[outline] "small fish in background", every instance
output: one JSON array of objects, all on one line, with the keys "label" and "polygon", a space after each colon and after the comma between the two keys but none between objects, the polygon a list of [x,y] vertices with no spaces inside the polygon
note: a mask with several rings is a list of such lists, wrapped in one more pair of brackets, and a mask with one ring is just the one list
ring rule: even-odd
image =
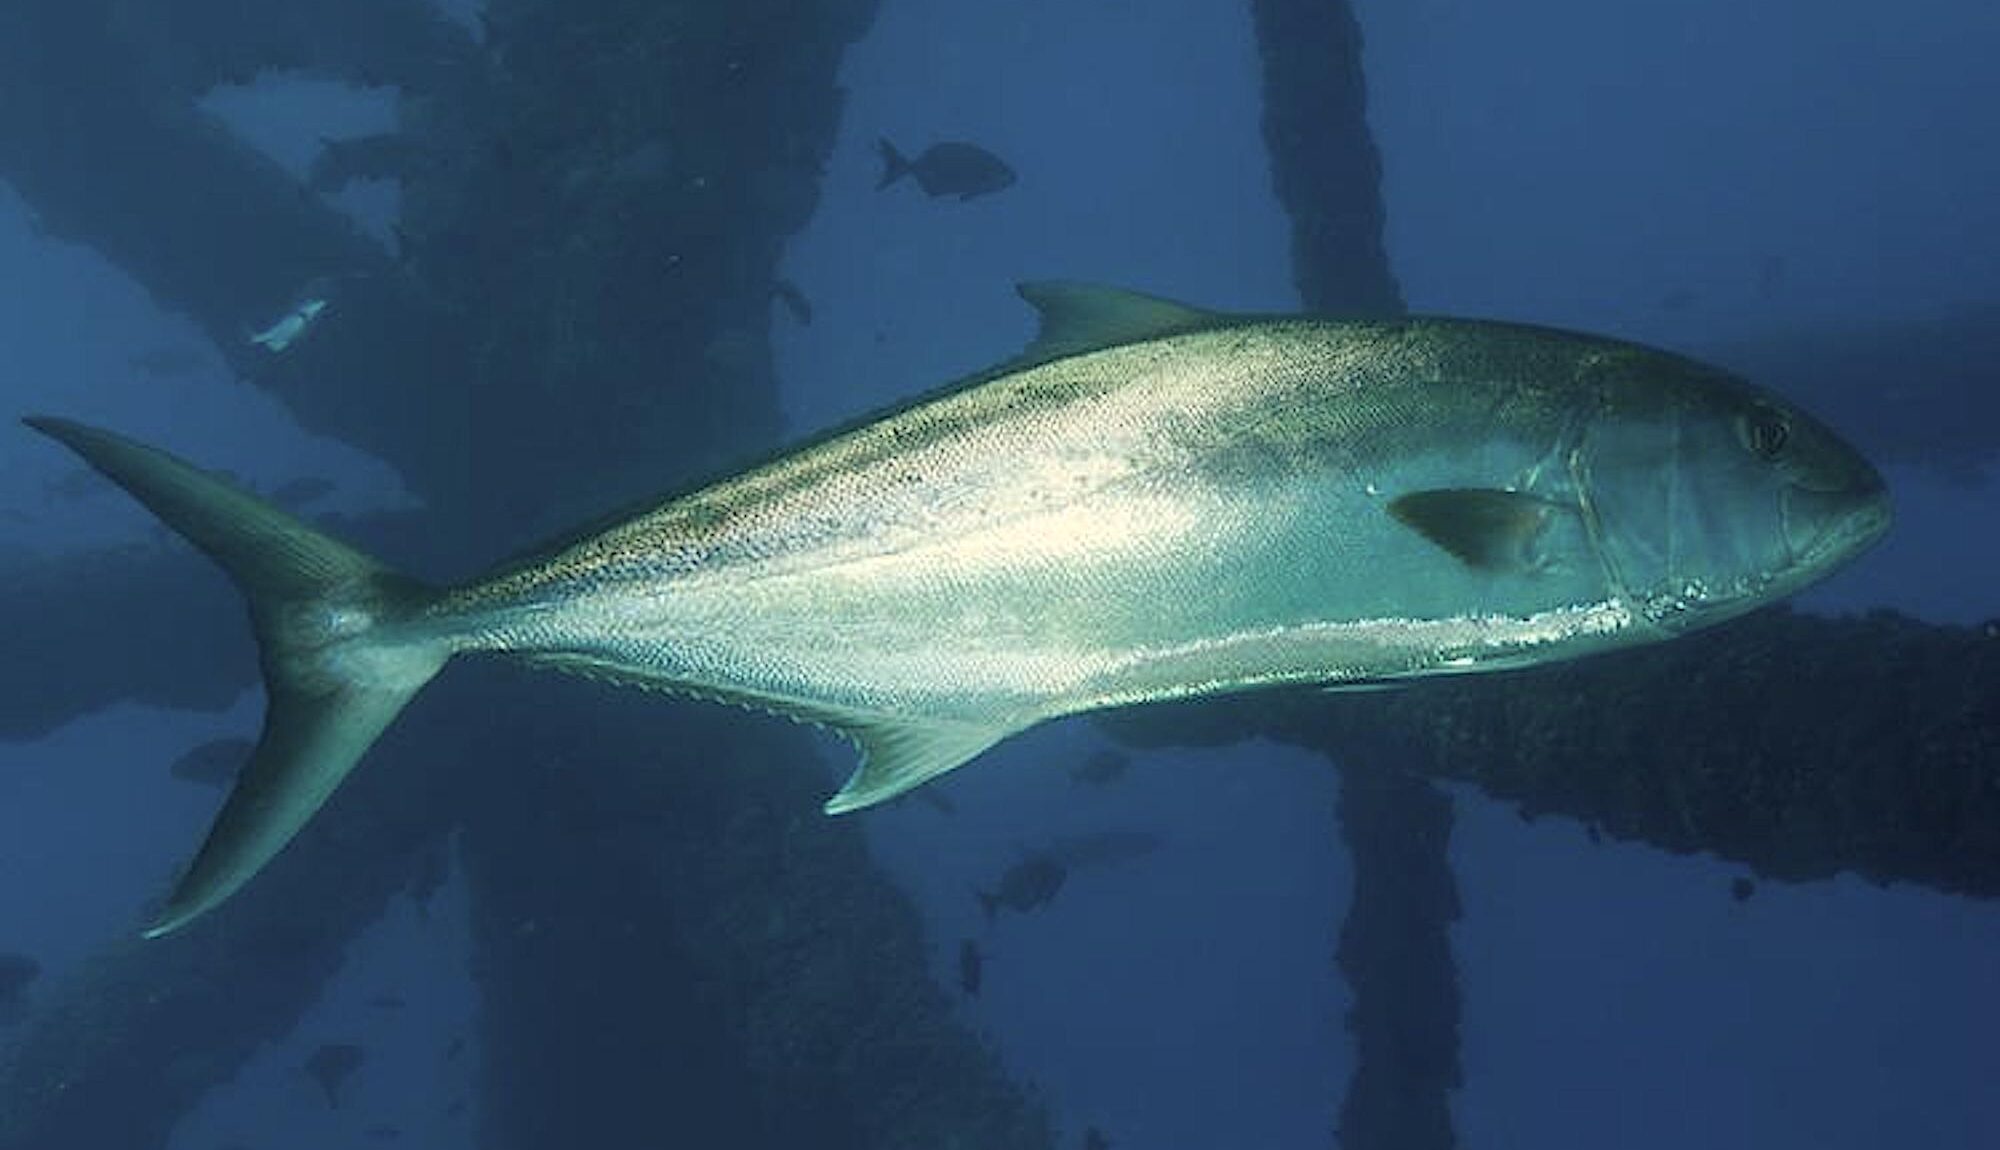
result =
[{"label": "small fish in background", "polygon": [[940,142],[927,148],[914,160],[909,159],[884,137],[878,144],[884,168],[876,190],[885,189],[906,176],[912,176],[925,193],[933,198],[952,196],[964,201],[1005,189],[1016,181],[1015,173],[1004,161],[989,151],[973,144],[955,141]]},{"label": "small fish in background", "polygon": [[1129,756],[1114,750],[1105,749],[1096,752],[1070,769],[1069,775],[1073,783],[1093,785],[1108,785],[1121,779],[1129,770],[1131,763]]},{"label": "small fish in background", "polygon": [[337,486],[332,480],[321,477],[309,476],[291,479],[270,490],[264,497],[267,501],[285,509],[294,511],[316,502],[333,492]]},{"label": "small fish in background", "polygon": [[1109,865],[1142,857],[1157,851],[1164,841],[1155,833],[1137,830],[1107,830],[1060,838],[1032,852],[1004,872],[995,888],[975,892],[989,922],[1003,907],[1023,914],[1051,902],[1074,869]]},{"label": "small fish in background", "polygon": [[448,1105],[445,1112],[447,1116],[455,1118],[462,1115],[467,1110],[467,1099],[460,1097],[452,1100]]},{"label": "small fish in background", "polygon": [[1113,1144],[1096,1126],[1086,1127],[1083,1135],[1081,1145],[1084,1150],[1110,1150]]},{"label": "small fish in background", "polygon": [[404,1009],[407,1005],[406,1001],[402,996],[394,994],[382,994],[369,999],[367,1005],[373,1008],[388,1011],[396,1011]]},{"label": "small fish in background", "polygon": [[400,1139],[402,1131],[399,1127],[389,1124],[384,1123],[372,1125],[364,1131],[368,1138],[377,1141],[390,1141]]},{"label": "small fish in background", "polygon": [[1775,298],[1782,290],[1788,275],[1788,264],[1784,256],[1776,254],[1768,254],[1760,261],[1757,278],[1757,288],[1759,296],[1765,299]]},{"label": "small fish in background", "polygon": [[813,309],[811,303],[798,286],[788,279],[780,278],[774,281],[772,289],[772,297],[784,305],[786,309],[800,326],[811,326],[813,319]]},{"label": "small fish in background", "polygon": [[339,1092],[344,1083],[366,1062],[366,1052],[359,1046],[346,1043],[328,1043],[317,1048],[304,1065],[304,1071],[319,1084],[325,1094],[330,1108],[339,1108]]},{"label": "small fish in background", "polygon": [[447,1062],[455,1061],[463,1051],[466,1044],[465,1035],[456,1035],[448,1043],[442,1055],[443,1060]]},{"label": "small fish in background", "polygon": [[428,921],[433,900],[449,875],[450,857],[449,848],[443,844],[436,844],[419,851],[407,891],[416,905],[420,920]]},{"label": "small fish in background", "polygon": [[1690,289],[1678,288],[1667,291],[1661,296],[1659,303],[1662,310],[1671,313],[1685,312],[1699,302],[1699,295]]},{"label": "small fish in background", "polygon": [[322,137],[320,150],[313,158],[307,173],[307,185],[312,191],[323,194],[335,193],[359,180],[400,180],[419,173],[428,158],[426,150],[414,137],[396,131],[336,139]]},{"label": "small fish in background", "polygon": [[959,983],[962,993],[967,997],[977,997],[983,984],[983,970],[985,957],[974,939],[966,938],[961,940],[958,953]]},{"label": "small fish in background", "polygon": [[25,992],[40,974],[42,969],[36,960],[20,953],[0,954],[0,1024],[9,1024],[18,1021],[24,1010]]},{"label": "small fish in background", "polygon": [[1751,878],[1744,876],[1737,876],[1731,881],[1730,889],[1733,900],[1740,903],[1746,901],[1754,895],[1756,888],[1756,884]]},{"label": "small fish in background", "polygon": [[247,335],[248,342],[263,347],[274,355],[283,353],[312,330],[329,306],[328,300],[320,297],[309,297],[265,329]]},{"label": "small fish in background", "polygon": [[926,804],[943,814],[954,816],[957,812],[957,804],[940,788],[933,787],[920,789],[917,794]]},{"label": "small fish in background", "polygon": [[1132,860],[1152,854],[1163,844],[1163,838],[1151,832],[1136,830],[1106,830],[1059,838],[1046,849],[1047,855],[1069,869],[1103,866]]},{"label": "small fish in background", "polygon": [[173,762],[169,770],[173,778],[206,786],[225,787],[232,785],[254,749],[254,745],[250,740],[234,737],[225,737],[207,741],[190,749]]},{"label": "small fish in background", "polygon": [[993,889],[975,892],[986,918],[991,921],[1003,907],[1024,914],[1051,902],[1067,879],[1068,868],[1048,851],[1036,851],[1007,870]]}]

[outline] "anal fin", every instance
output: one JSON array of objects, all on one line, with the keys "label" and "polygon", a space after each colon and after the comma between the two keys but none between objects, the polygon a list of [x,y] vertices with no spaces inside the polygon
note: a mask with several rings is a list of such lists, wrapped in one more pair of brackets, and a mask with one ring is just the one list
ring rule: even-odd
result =
[{"label": "anal fin", "polygon": [[956,768],[1022,728],[1020,724],[994,725],[959,720],[924,718],[857,709],[709,683],[695,683],[646,675],[607,660],[573,652],[544,652],[526,656],[531,662],[579,675],[745,707],[833,730],[857,746],[862,761],[840,790],[823,804],[826,814],[839,814],[866,808],[900,796],[936,776]]},{"label": "anal fin", "polygon": [[874,716],[852,716],[830,723],[859,747],[863,760],[841,789],[823,805],[827,814],[839,814],[872,806],[905,793],[929,779],[960,766],[1014,732],[1015,728],[989,726],[973,723]]}]

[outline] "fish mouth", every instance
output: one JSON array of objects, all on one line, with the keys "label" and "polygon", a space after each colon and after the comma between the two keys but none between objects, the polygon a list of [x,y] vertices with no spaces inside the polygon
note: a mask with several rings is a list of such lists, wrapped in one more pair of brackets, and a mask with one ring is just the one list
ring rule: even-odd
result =
[{"label": "fish mouth", "polygon": [[1856,558],[1878,542],[1894,522],[1885,484],[1870,471],[1865,479],[1835,491],[1792,485],[1777,493],[1781,540],[1773,562],[1759,571],[1741,571],[1733,575],[1679,569],[1669,557],[1654,556],[1663,564],[1655,579],[1633,581],[1628,561],[1645,558],[1613,543],[1597,528],[1599,558],[1613,594],[1662,635],[1679,634],[1734,618],[1803,590]]},{"label": "fish mouth", "polygon": [[1863,483],[1830,493],[1796,485],[1784,491],[1782,513],[1788,545],[1796,557],[1793,572],[1809,580],[1849,561],[1872,547],[1892,527],[1894,515],[1885,482],[1871,470]]}]

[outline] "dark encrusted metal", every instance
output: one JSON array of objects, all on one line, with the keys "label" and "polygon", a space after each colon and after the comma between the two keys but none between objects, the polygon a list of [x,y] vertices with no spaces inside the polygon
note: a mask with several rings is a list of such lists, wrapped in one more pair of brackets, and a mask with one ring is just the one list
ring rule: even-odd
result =
[{"label": "dark encrusted metal", "polygon": [[[872,0],[723,4],[494,0],[483,40],[428,19],[386,20],[376,37],[314,34],[321,3],[171,6],[24,0],[0,8],[0,168],[50,233],[88,244],[207,330],[243,378],[284,402],[304,424],[389,460],[428,504],[417,533],[398,516],[337,528],[426,577],[460,577],[557,526],[769,447],[779,423],[765,331],[782,237],[809,216],[840,105],[834,67],[874,10]],[[181,936],[115,947],[50,987],[0,1074],[0,1148],[161,1145],[177,1116],[259,1045],[288,1032],[342,952],[454,825],[474,895],[475,976],[483,994],[480,1142],[493,1148],[628,1142],[641,1131],[711,1145],[1046,1148],[1051,1132],[932,985],[913,911],[862,851],[859,823],[817,815],[823,780],[797,731],[765,719],[474,666],[450,673],[415,704],[302,836],[243,895]],[[224,579],[183,554],[138,550],[18,567],[34,594],[0,600],[17,642],[0,649],[5,673],[46,689],[3,714],[5,731],[30,733],[125,696],[196,707],[233,699],[254,665]],[[402,234],[388,251],[191,106],[197,89],[266,64],[405,88],[398,135],[315,174],[322,187],[395,169],[406,195]],[[241,337],[309,286],[333,299],[318,329],[280,357]]]},{"label": "dark encrusted metal", "polygon": [[[1458,1085],[1460,992],[1448,934],[1459,908],[1448,856],[1453,815],[1450,800],[1426,781],[1384,772],[1382,763],[1343,758],[1342,828],[1354,859],[1355,894],[1335,960],[1355,1002],[1347,1022],[1355,1040],[1356,1066],[1343,1099],[1338,1126],[1338,1143],[1349,1150],[1444,1150],[1454,1144],[1448,1094]],[[1404,310],[1384,249],[1380,164],[1366,118],[1366,90],[1359,25],[1345,0],[1254,0],[1253,9],[1264,71],[1264,129],[1277,196],[1291,218],[1294,279],[1306,307],[1331,314],[1386,315]]]},{"label": "dark encrusted metal", "polygon": [[1304,304],[1330,314],[1369,316],[1401,314],[1403,302],[1389,266],[1383,238],[1384,210],[1379,157],[1366,118],[1366,89],[1360,28],[1346,0],[1251,0],[1264,80],[1263,132],[1269,152],[1274,189],[1292,222],[1293,274]]},{"label": "dark encrusted metal", "polygon": [[1338,1145],[1353,1150],[1375,1147],[1439,1150],[1455,1145],[1449,1094],[1461,1084],[1458,1037],[1461,998],[1449,931],[1460,907],[1448,850],[1455,817],[1451,799],[1426,779],[1361,764],[1342,771],[1341,823],[1354,860],[1354,895],[1336,955],[1353,1000],[1348,1022],[1355,1039],[1356,1068],[1338,1117]]},{"label": "dark encrusted metal", "polygon": [[1508,674],[1437,681],[1359,696],[1282,693],[1203,707],[1165,708],[1123,719],[1114,727],[1129,738],[1156,742],[1213,741],[1257,734],[1319,749],[1342,761],[1401,763],[1421,775],[1465,780],[1518,805],[1524,819],[1556,814],[1577,820],[1602,835],[1640,841],[1675,853],[1704,852],[1747,865],[1766,878],[1801,882],[1851,872],[1881,883],[1907,882],[1980,898],[2000,897],[2000,624],[1970,627],[1930,625],[1887,611],[1831,620],[1776,608],[1667,644]]},{"label": "dark encrusted metal", "polygon": [[450,797],[476,774],[469,761],[435,760],[421,750],[450,718],[450,710],[419,709],[378,745],[376,768],[352,779],[328,819],[302,835],[240,899],[202,928],[146,943],[136,936],[145,908],[134,907],[134,934],[92,956],[79,971],[49,987],[0,1066],[0,1147],[13,1150],[66,1146],[165,1146],[176,1121],[212,1086],[228,1080],[259,1047],[286,1034],[315,1000],[324,981],[339,968],[348,940],[378,919],[386,902],[410,882],[416,854],[452,816]]}]

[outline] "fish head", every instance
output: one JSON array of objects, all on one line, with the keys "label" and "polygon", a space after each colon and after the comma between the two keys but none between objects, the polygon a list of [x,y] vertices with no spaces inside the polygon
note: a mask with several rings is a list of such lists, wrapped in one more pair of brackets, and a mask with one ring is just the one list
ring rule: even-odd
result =
[{"label": "fish head", "polygon": [[1873,466],[1834,431],[1794,405],[1714,367],[1667,353],[1630,348],[1595,363],[1597,404],[1571,456],[1571,470],[1594,544],[1614,591],[1655,628],[1677,633],[1732,618],[1796,592],[1853,559],[1880,538],[1892,520],[1886,484]]}]

